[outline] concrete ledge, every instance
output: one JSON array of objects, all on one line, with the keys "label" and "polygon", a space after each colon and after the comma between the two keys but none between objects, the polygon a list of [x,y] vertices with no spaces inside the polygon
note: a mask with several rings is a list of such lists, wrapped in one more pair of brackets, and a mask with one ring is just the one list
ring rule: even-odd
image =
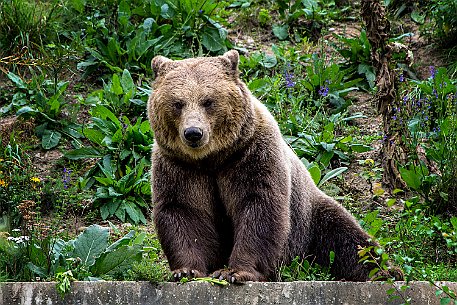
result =
[{"label": "concrete ledge", "polygon": [[[313,305],[348,304],[401,304],[405,302],[401,299],[390,301],[386,291],[393,286],[376,282],[357,283],[351,282],[312,282],[268,283],[248,283],[244,285],[230,285],[226,287],[213,286],[204,282],[192,282],[184,284],[169,283],[153,284],[146,282],[74,282],[70,293],[62,299],[56,292],[55,283],[22,283],[0,283],[0,304],[5,305],[21,304],[32,305],[44,304],[48,305],[61,304],[79,304],[83,305],[104,304],[123,304],[127,305],[160,304],[174,305],[187,304],[231,304],[309,304]],[[404,294],[412,298],[411,305],[440,304],[439,297],[435,296],[436,288],[425,282],[412,282]],[[452,290],[457,291],[457,283],[442,282]],[[403,284],[399,282],[395,284],[399,287]]]}]

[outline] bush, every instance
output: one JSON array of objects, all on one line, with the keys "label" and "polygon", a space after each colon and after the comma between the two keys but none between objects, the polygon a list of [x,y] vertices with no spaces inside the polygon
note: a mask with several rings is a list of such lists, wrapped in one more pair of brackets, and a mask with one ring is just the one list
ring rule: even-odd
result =
[{"label": "bush", "polygon": [[[84,68],[87,76],[101,67],[105,67],[114,72],[122,72],[123,68],[135,72],[151,72],[150,63],[153,56],[160,54],[165,56],[182,58],[209,53],[215,54],[226,51],[230,44],[227,38],[227,31],[217,22],[212,17],[217,7],[216,3],[211,0],[153,0],[149,1],[127,0],[116,0],[111,2],[109,6],[89,6],[88,2],[77,7],[80,12],[89,8],[89,16],[83,25],[83,29],[79,34],[82,38],[89,54],[86,60],[78,64],[78,68]],[[92,0],[96,2],[101,0]]]},{"label": "bush", "polygon": [[10,55],[22,53],[24,48],[30,52],[54,40],[57,32],[55,26],[56,26],[57,12],[59,6],[57,1],[51,4],[48,2],[39,1],[13,0],[5,0],[0,2],[0,57]]},{"label": "bush", "polygon": [[429,26],[429,28],[432,32],[433,37],[437,39],[443,45],[451,47],[456,45],[457,39],[457,2],[454,0],[431,0],[429,6],[427,6],[427,11],[430,18],[432,22]]},{"label": "bush", "polygon": [[452,212],[456,210],[453,203],[457,200],[457,187],[454,180],[457,175],[457,117],[457,81],[449,79],[444,68],[437,69],[430,67],[431,75],[426,81],[404,81],[402,87],[401,101],[399,101],[399,107],[395,108],[396,113],[392,118],[396,123],[395,128],[402,130],[403,136],[402,140],[406,146],[409,161],[399,167],[402,178],[408,187],[421,194],[432,213]]}]

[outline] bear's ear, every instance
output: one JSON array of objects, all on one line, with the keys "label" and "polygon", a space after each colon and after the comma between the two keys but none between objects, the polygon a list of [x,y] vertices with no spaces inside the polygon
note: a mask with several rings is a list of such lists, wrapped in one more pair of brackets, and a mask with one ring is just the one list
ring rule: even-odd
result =
[{"label": "bear's ear", "polygon": [[235,50],[230,50],[222,55],[223,60],[224,58],[225,63],[229,68],[232,73],[237,74],[238,70],[239,56],[238,52]]},{"label": "bear's ear", "polygon": [[152,59],[151,64],[152,69],[156,77],[165,73],[168,69],[167,70],[168,63],[172,62],[172,60],[160,55],[158,56],[156,56]]}]

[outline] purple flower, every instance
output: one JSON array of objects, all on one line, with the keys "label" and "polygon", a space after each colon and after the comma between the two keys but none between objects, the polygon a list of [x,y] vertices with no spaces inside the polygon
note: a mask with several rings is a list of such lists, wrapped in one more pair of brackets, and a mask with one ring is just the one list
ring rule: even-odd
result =
[{"label": "purple flower", "polygon": [[64,166],[62,179],[64,186],[64,188],[67,189],[70,183],[71,179],[71,170],[67,170]]},{"label": "purple flower", "polygon": [[202,14],[203,12],[203,10],[201,8],[199,11],[199,14]]},{"label": "purple flower", "polygon": [[295,82],[293,80],[294,76],[293,73],[286,71],[285,70],[284,74],[286,86],[286,88],[291,88],[295,86]]},{"label": "purple flower", "polygon": [[321,86],[318,92],[319,95],[323,97],[326,97],[327,96],[329,91],[329,87],[327,86]]},{"label": "purple flower", "polygon": [[436,69],[435,66],[429,66],[430,76],[432,79],[435,78],[436,73]]},{"label": "purple flower", "polygon": [[400,82],[404,82],[405,78],[403,72],[401,75],[400,73],[399,80]]}]

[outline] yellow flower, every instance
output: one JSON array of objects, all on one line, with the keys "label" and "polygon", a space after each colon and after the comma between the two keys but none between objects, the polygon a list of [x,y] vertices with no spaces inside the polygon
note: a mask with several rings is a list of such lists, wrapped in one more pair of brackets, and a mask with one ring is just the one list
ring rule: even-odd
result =
[{"label": "yellow flower", "polygon": [[7,183],[2,179],[0,179],[0,186],[5,187],[7,186]]},{"label": "yellow flower", "polygon": [[30,179],[32,182],[39,183],[41,182],[40,178],[36,177],[31,177]]}]

